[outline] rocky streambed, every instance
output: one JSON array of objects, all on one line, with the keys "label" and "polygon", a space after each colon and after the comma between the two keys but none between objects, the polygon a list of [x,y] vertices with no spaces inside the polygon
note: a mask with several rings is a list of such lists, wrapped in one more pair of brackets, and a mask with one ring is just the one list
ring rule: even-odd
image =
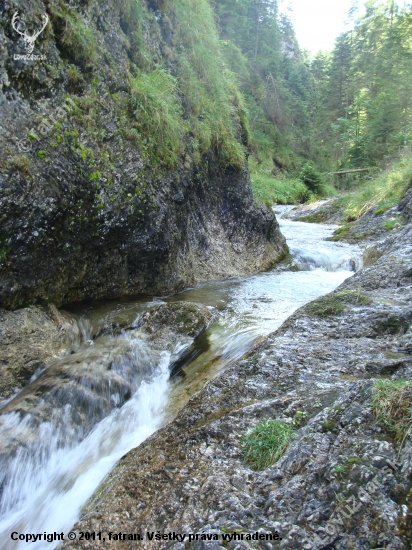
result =
[{"label": "rocky streambed", "polygon": [[[174,420],[124,457],[85,508],[82,520],[75,525],[76,541],[63,543],[63,548],[169,548],[211,548],[370,549],[375,548],[410,549],[412,536],[411,493],[412,471],[412,444],[410,432],[400,444],[377,418],[371,406],[375,379],[410,380],[412,372],[411,279],[412,226],[409,191],[401,205],[405,224],[370,245],[379,246],[379,260],[345,281],[334,293],[302,307],[276,331],[255,346],[245,358],[233,364],[194,395]],[[259,422],[277,418],[296,427],[295,436],[283,456],[271,466],[261,471],[252,470],[243,459],[242,436]],[[273,541],[241,540],[240,534],[272,533]],[[204,534],[199,540],[173,540],[169,533]],[[79,540],[80,533],[100,533],[107,541]],[[138,543],[120,539],[117,533],[141,535],[144,540]],[[147,533],[165,534],[165,540],[148,540]],[[376,217],[375,226],[381,227],[383,217]]]}]

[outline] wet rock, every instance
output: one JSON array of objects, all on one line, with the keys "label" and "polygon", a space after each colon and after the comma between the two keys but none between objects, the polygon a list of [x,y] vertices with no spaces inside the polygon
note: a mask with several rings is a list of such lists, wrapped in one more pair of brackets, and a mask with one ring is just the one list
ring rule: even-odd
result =
[{"label": "wet rock", "polygon": [[310,223],[335,224],[340,223],[342,216],[342,209],[338,206],[334,204],[332,200],[321,200],[313,203],[296,206],[284,215],[284,218],[296,221],[300,221]]},{"label": "wet rock", "polygon": [[207,307],[200,304],[185,302],[170,302],[170,303],[159,306],[148,311],[144,314],[137,326],[142,331],[149,334],[154,338],[158,338],[160,333],[166,329],[176,333],[196,337],[205,326],[210,322],[212,315],[210,311]]},{"label": "wet rock", "polygon": [[[68,434],[76,441],[81,440],[90,429],[115,408],[119,408],[129,400],[143,381],[151,379],[154,370],[168,351],[170,364],[176,360],[185,349],[189,348],[197,334],[206,327],[212,316],[207,307],[187,302],[165,304],[153,307],[142,319],[140,326],[123,334],[103,336],[79,346],[76,352],[53,362],[50,356],[47,368],[30,384],[0,409],[0,424],[7,425],[13,415],[18,415],[20,419],[26,418],[26,422],[19,423],[10,430],[4,429],[5,438],[0,443],[0,466],[18,447],[23,448],[29,445],[40,445],[37,431],[42,423],[52,423],[66,429],[57,430],[57,437],[63,436],[62,443],[67,443]],[[19,324],[14,321],[16,329],[21,330],[24,322],[29,336],[23,332],[19,341],[20,347],[12,347],[16,357],[31,343],[31,338],[39,337],[39,332],[45,324],[44,338],[55,335],[47,325],[45,313],[41,314],[34,308],[21,311]],[[71,327],[69,314],[59,311],[52,305],[51,314],[61,327]],[[50,347],[34,349],[36,353],[50,353]],[[6,314],[15,318],[18,312]],[[51,327],[57,327],[49,320]],[[55,332],[60,336],[59,328]]]},{"label": "wet rock", "polygon": [[33,306],[12,312],[0,310],[0,398],[5,398],[10,396],[14,390],[20,387],[39,369],[43,369],[54,359],[70,351],[72,346],[78,341],[80,334],[80,329],[74,317],[63,311],[59,311],[52,303],[47,309]]},{"label": "wet rock", "polygon": [[[131,82],[139,68],[130,58],[134,34],[119,13],[119,3],[73,0],[63,12],[56,0],[49,2],[22,0],[17,8],[32,22],[48,12],[50,19],[47,29],[36,42],[36,52],[46,60],[28,62],[15,60],[14,54],[23,53],[21,41],[10,25],[16,9],[15,1],[4,4],[0,24],[0,161],[2,168],[0,175],[0,306],[15,309],[44,300],[61,305],[91,299],[177,292],[198,282],[267,270],[286,253],[286,246],[273,213],[254,204],[247,166],[222,168],[218,151],[213,147],[194,162],[191,139],[173,167],[165,167],[158,155],[137,144]],[[167,42],[165,31],[180,22],[150,15],[141,39],[146,41],[144,66],[162,66],[175,73],[170,57],[184,44]],[[69,21],[77,21],[81,28],[87,23],[88,39],[68,45],[63,36]],[[149,3],[149,14],[157,10],[156,3]],[[95,59],[86,59],[96,46]],[[80,50],[87,44],[88,56]],[[243,138],[239,127],[239,147]]]},{"label": "wet rock", "polygon": [[[412,537],[409,493],[412,475],[412,439],[407,437],[401,447],[375,416],[372,406],[373,377],[389,368],[398,371],[385,376],[412,378],[409,356],[404,350],[408,343],[412,289],[409,279],[403,276],[412,251],[411,226],[406,224],[395,237],[389,235],[382,247],[384,253],[375,263],[349,279],[332,295],[347,292],[364,296],[364,301],[349,300],[342,311],[320,316],[305,308],[298,310],[278,330],[256,345],[245,358],[230,367],[193,396],[174,421],[126,455],[85,508],[84,515],[75,527],[77,531],[128,532],[145,531],[147,526],[154,530],[196,533],[207,527],[217,532],[252,532],[261,528],[278,531],[283,540],[270,542],[273,548],[319,550],[327,548],[364,550],[381,547],[408,550]],[[295,436],[283,456],[272,466],[260,472],[251,469],[243,459],[242,436],[258,423],[269,419],[278,419],[296,426]],[[87,548],[87,543],[78,541],[63,543],[62,548]],[[252,548],[267,548],[259,542],[251,544]],[[303,423],[298,411],[306,413]],[[96,542],[94,549],[105,548]],[[159,548],[170,547],[165,541]],[[164,472],[173,472],[172,479]]]}]

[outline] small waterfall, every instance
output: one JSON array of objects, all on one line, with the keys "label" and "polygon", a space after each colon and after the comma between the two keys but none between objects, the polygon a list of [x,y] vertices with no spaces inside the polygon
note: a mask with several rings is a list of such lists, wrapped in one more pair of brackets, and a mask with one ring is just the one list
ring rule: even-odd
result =
[{"label": "small waterfall", "polygon": [[[10,540],[10,533],[68,532],[79,517],[81,509],[111,469],[124,454],[141,443],[179,410],[193,393],[233,361],[242,357],[258,338],[275,330],[300,306],[331,291],[362,266],[358,247],[326,240],[333,233],[333,227],[289,221],[280,218],[281,231],[285,234],[297,271],[275,270],[250,277],[209,283],[168,299],[202,303],[218,312],[205,333],[189,349],[187,339],[174,343],[167,352],[138,330],[136,320],[159,301],[109,302],[81,311],[80,321],[67,316],[74,330],[69,332],[67,355],[34,376],[27,387],[0,407],[0,536],[4,550],[28,547],[26,543]],[[44,542],[30,543],[30,547],[44,550]],[[178,376],[169,381],[171,363]],[[46,544],[52,550],[56,542]]]},{"label": "small waterfall", "polygon": [[[38,397],[29,397],[34,412],[22,411],[18,402],[10,402],[0,418],[2,451],[1,462],[2,490],[0,504],[0,533],[5,549],[20,548],[25,544],[10,540],[10,532],[35,533],[49,530],[59,532],[66,530],[76,521],[81,507],[120,457],[143,441],[159,427],[167,399],[170,357],[170,352],[155,353],[139,340],[133,341],[127,334],[117,338],[127,348],[127,352],[116,356],[111,362],[105,378],[99,378],[105,373],[98,368],[86,371],[71,373],[68,386],[63,389],[57,385],[42,388],[42,375],[37,380],[39,391]],[[32,548],[43,548],[40,542],[32,544]],[[82,353],[83,362],[91,356]],[[26,399],[21,393],[20,402]]]}]

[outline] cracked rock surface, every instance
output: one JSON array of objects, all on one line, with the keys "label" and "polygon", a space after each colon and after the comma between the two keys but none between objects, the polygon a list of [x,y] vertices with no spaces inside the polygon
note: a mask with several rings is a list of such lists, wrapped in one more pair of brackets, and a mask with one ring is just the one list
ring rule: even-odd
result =
[{"label": "cracked rock surface", "polygon": [[[409,550],[412,539],[412,436],[408,436],[401,447],[376,419],[371,405],[373,381],[378,376],[411,379],[412,371],[411,339],[412,303],[412,223],[408,223],[388,237],[382,245],[382,255],[376,262],[345,282],[330,298],[359,295],[363,299],[347,301],[343,312],[323,316],[315,313],[319,300],[300,309],[275,332],[254,347],[246,357],[232,365],[195,395],[173,421],[124,457],[85,508],[83,517],[74,528],[78,531],[141,533],[152,531],[186,533],[254,532],[260,530],[279,533],[281,540],[269,542],[204,542],[180,543],[166,541],[138,543],[142,548],[262,548],[362,550],[380,548]],[[241,442],[243,434],[259,422],[269,418],[296,424],[296,433],[285,454],[272,466],[260,472],[250,469],[243,459]],[[135,543],[124,541],[78,541],[63,543],[62,548],[136,548]]]}]

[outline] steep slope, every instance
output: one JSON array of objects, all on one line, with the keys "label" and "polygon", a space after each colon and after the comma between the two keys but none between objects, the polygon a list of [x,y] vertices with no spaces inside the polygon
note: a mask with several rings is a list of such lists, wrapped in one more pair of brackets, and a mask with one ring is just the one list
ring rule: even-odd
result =
[{"label": "steep slope", "polygon": [[[53,1],[3,2],[0,29],[0,143],[0,304],[11,309],[40,301],[54,301],[57,305],[80,300],[143,293],[171,292],[205,279],[231,276],[267,269],[285,253],[285,242],[271,213],[254,206],[248,174],[245,168],[247,132],[242,102],[233,77],[221,61],[219,43],[208,1],[176,0],[172,2],[135,0],[66,3]],[[15,29],[32,36],[45,22],[45,14],[50,21],[34,43],[33,59],[20,59],[27,54],[27,45]]]}]

